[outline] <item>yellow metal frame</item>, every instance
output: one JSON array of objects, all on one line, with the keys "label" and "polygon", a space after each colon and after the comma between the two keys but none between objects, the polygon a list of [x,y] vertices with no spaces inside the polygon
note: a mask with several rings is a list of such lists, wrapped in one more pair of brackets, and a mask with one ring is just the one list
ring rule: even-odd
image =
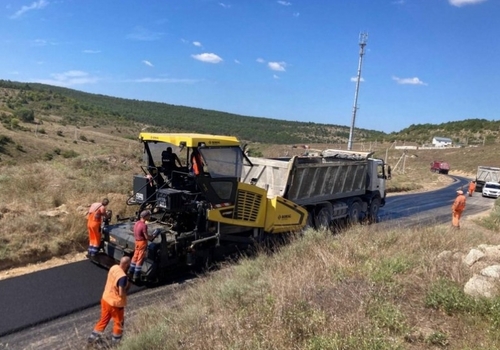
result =
[{"label": "yellow metal frame", "polygon": [[143,133],[145,132],[139,134],[139,139],[144,142],[148,141],[168,143],[181,147],[180,146],[192,148],[193,147],[198,147],[201,142],[207,146],[239,146],[240,144],[239,140],[235,137],[229,136],[189,133]]}]

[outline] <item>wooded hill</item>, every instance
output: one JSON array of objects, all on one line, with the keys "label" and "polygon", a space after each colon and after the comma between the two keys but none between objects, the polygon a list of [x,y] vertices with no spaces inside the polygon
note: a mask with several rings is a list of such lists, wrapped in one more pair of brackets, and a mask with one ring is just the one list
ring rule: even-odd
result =
[{"label": "wooded hill", "polygon": [[451,138],[455,144],[469,145],[474,144],[493,144],[499,142],[500,120],[492,121],[484,119],[467,119],[467,120],[443,123],[437,125],[433,124],[413,124],[397,133],[390,134],[387,139],[395,140],[416,142],[421,144],[430,143],[433,137],[444,137]]},{"label": "wooded hill", "polygon": [[[71,89],[35,83],[23,83],[0,80],[0,121],[7,128],[15,128],[19,121],[30,122],[56,116],[63,125],[72,125],[76,127],[91,126],[107,126],[130,128],[148,126],[150,131],[169,132],[190,132],[233,135],[246,142],[282,144],[346,144],[349,136],[349,126],[300,122],[245,116],[211,110],[154,102],[126,99],[87,93]],[[467,119],[467,120],[437,124],[413,124],[401,131],[388,134],[383,132],[356,128],[354,138],[357,142],[373,141],[384,142],[402,141],[429,144],[434,136],[449,137],[456,143],[465,144],[491,144],[499,141],[500,121],[490,121],[483,119]],[[133,137],[137,135],[123,135]]]},{"label": "wooded hill", "polygon": [[[32,110],[32,116],[42,120],[48,115],[59,115],[64,123],[79,126],[86,126],[96,124],[103,125],[107,124],[129,126],[134,123],[157,127],[158,131],[179,132],[189,132],[234,135],[244,141],[281,144],[308,143],[347,143],[350,128],[346,126],[299,122],[244,116],[222,112],[161,103],[126,99],[87,93],[70,89],[35,83],[22,83],[0,80],[0,115],[4,125],[11,123],[11,118],[16,117],[26,121],[26,116]],[[356,138],[360,140],[379,140],[386,134],[377,131],[361,129],[356,129]]]}]

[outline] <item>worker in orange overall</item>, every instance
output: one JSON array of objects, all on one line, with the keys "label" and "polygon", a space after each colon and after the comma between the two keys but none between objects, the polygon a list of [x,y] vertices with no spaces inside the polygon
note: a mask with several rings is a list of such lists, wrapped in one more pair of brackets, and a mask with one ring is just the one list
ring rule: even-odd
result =
[{"label": "worker in orange overall", "polygon": [[148,231],[147,222],[150,218],[152,212],[148,210],[143,210],[140,214],[140,220],[135,223],[134,228],[135,247],[128,274],[132,276],[132,281],[136,281],[140,280],[142,268],[143,263],[145,259],[148,242],[148,240],[152,240],[156,237],[149,234]]},{"label": "worker in orange overall", "polygon": [[201,155],[198,150],[195,149],[191,155],[191,172],[196,176],[203,174],[203,168],[204,164]]},{"label": "worker in orange overall", "polygon": [[94,256],[98,253],[101,243],[101,225],[103,220],[109,220],[111,215],[106,209],[109,203],[109,199],[105,198],[101,202],[97,202],[92,204],[89,209],[87,215],[87,226],[89,237],[88,257]]},{"label": "worker in orange overall", "polygon": [[104,331],[111,319],[113,319],[113,328],[111,341],[112,345],[117,345],[122,338],[124,322],[124,309],[127,303],[127,293],[130,287],[126,272],[130,265],[130,257],[123,256],[118,265],[112,266],[108,272],[107,279],[101,301],[101,315],[99,320],[96,324],[88,339],[88,344],[93,344],[101,340]]},{"label": "worker in orange overall", "polygon": [[469,196],[469,197],[473,197],[472,196],[475,191],[476,187],[476,183],[473,179],[471,182],[470,180],[468,192]]},{"label": "worker in orange overall", "polygon": [[457,196],[452,206],[452,226],[455,228],[460,228],[460,220],[462,213],[465,208],[466,204],[466,198],[463,194],[463,190],[458,190],[457,192]]}]

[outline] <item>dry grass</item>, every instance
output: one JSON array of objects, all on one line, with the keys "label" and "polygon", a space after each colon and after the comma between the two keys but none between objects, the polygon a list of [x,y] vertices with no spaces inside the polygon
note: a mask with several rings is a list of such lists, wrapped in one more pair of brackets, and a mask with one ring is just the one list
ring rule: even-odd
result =
[{"label": "dry grass", "polygon": [[[263,254],[254,259],[249,259],[205,277],[184,295],[174,309],[168,304],[141,312],[128,328],[124,349],[375,349],[432,349],[442,347],[453,349],[495,349],[500,347],[499,324],[494,322],[500,318],[499,299],[482,305],[464,295],[461,289],[471,274],[457,258],[479,243],[499,244],[500,238],[494,233],[467,222],[466,229],[457,232],[449,230],[448,225],[402,231],[395,229],[388,232],[378,231],[372,227],[360,226],[336,236],[323,232],[308,231],[306,235],[271,256]],[[436,258],[445,249],[456,253],[454,258],[443,260]]]},{"label": "dry grass", "polygon": [[[77,130],[80,135],[84,133],[91,142],[74,141],[72,137],[58,136],[57,131],[63,130],[62,135],[70,134],[70,130],[61,125],[45,122],[43,126],[46,133],[34,137],[33,132],[5,130],[0,130],[3,135],[7,134],[17,146],[3,155],[0,165],[0,270],[46,260],[52,257],[86,250],[88,237],[84,213],[90,204],[106,196],[110,198],[110,207],[114,214],[126,215],[131,208],[126,208],[125,201],[131,187],[133,173],[137,173],[141,149],[140,142],[105,134],[104,130]],[[46,211],[54,211],[56,216],[47,216]],[[49,153],[54,156],[49,160],[43,156]]]}]

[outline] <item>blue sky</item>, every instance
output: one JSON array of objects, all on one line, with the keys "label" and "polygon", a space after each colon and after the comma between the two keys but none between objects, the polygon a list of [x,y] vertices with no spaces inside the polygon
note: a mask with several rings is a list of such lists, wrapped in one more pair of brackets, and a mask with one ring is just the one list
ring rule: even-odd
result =
[{"label": "blue sky", "polygon": [[500,78],[499,52],[500,36],[500,0],[168,0],[154,1],[132,0],[8,0],[0,4],[1,30],[0,79],[51,84],[104,95],[210,109],[250,116],[350,126],[358,71],[360,33],[367,33],[355,126],[387,132],[398,131],[413,124],[449,122],[473,118],[499,120],[500,102],[497,85]]}]

